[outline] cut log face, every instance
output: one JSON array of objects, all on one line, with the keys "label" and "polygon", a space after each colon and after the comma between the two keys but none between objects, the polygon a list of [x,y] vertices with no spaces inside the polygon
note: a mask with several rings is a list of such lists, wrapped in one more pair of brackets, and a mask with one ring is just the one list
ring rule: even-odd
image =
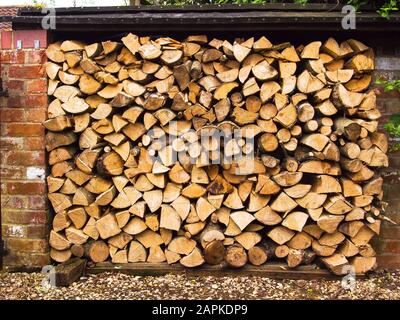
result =
[{"label": "cut log face", "polygon": [[168,245],[168,250],[172,252],[174,252],[178,254],[186,255],[190,254],[196,246],[196,241],[180,236],[179,237],[175,237]]},{"label": "cut log face", "polygon": [[275,212],[268,206],[266,206],[255,213],[254,216],[258,221],[266,225],[275,225],[279,224],[282,220],[281,216],[279,215]]},{"label": "cut log face", "polygon": [[317,77],[311,74],[309,71],[305,70],[300,75],[297,79],[297,87],[299,91],[303,93],[308,94],[316,92],[324,87],[324,83]]},{"label": "cut log face", "polygon": [[308,219],[308,214],[304,213],[305,212],[295,211],[297,212],[293,212],[286,216],[282,223],[282,225],[292,230],[293,230],[301,232]]},{"label": "cut log face", "polygon": [[296,207],[297,207],[297,203],[292,199],[285,193],[281,192],[275,200],[276,201],[273,201],[271,205],[271,209],[278,212],[288,212],[292,210]]},{"label": "cut log face", "polygon": [[62,235],[54,231],[51,231],[49,241],[50,246],[53,248],[57,250],[66,250],[70,248],[71,244],[69,240],[68,240]]},{"label": "cut log face", "polygon": [[254,220],[255,220],[254,216],[250,214],[245,211],[238,211],[231,213],[230,217],[241,230],[243,230]]},{"label": "cut log face", "polygon": [[179,231],[181,224],[181,220],[179,215],[176,211],[175,209],[168,205],[163,205],[161,209],[160,223],[160,227],[163,228],[170,230]]},{"label": "cut log face", "polygon": [[251,249],[253,247],[258,243],[260,242],[262,238],[260,234],[256,232],[249,232],[245,231],[247,232],[243,232],[235,237],[235,240],[247,250]]},{"label": "cut log face", "polygon": [[335,274],[338,275],[342,275],[347,273],[348,268],[345,267],[348,266],[348,261],[345,256],[340,253],[336,253],[331,256],[324,258],[321,259],[324,264]]},{"label": "cut log face", "polygon": [[282,226],[277,226],[269,232],[267,233],[268,237],[272,239],[275,242],[280,245],[282,245],[289,241],[295,234],[295,232]]},{"label": "cut log face", "polygon": [[191,35],[182,41],[167,37],[138,36],[130,33],[121,38],[86,44],[72,39],[49,44],[46,50],[49,104],[48,117],[44,122],[48,169],[48,195],[54,214],[50,242],[50,257],[57,262],[68,261],[72,256],[85,257],[94,262],[109,260],[113,263],[139,262],[179,264],[188,267],[225,263],[234,268],[250,263],[259,266],[275,259],[291,268],[311,263],[315,257],[334,273],[341,274],[350,265],[359,273],[367,272],[375,267],[375,252],[370,244],[372,237],[379,233],[384,209],[381,167],[388,167],[388,141],[385,134],[378,132],[380,114],[376,93],[370,86],[375,63],[372,49],[353,38],[339,43],[333,38],[314,41],[295,47],[289,42],[273,44],[266,38],[237,38],[232,42],[202,35]]},{"label": "cut log face", "polygon": [[96,227],[102,239],[106,239],[118,234],[122,231],[121,230],[118,225],[115,215],[111,214],[108,214],[96,222]]},{"label": "cut log face", "polygon": [[263,264],[267,261],[268,257],[268,255],[266,249],[260,246],[255,246],[251,248],[250,248],[248,252],[248,254],[249,262],[254,265],[258,266]]},{"label": "cut log face", "polygon": [[204,264],[205,261],[200,249],[196,247],[195,247],[191,253],[184,257],[180,259],[180,262],[183,266],[188,267],[196,267],[201,265]]},{"label": "cut log face", "polygon": [[214,240],[208,244],[207,245],[204,250],[204,258],[207,263],[211,265],[215,265],[219,264],[223,261],[225,254],[225,248],[224,244],[220,241],[216,240]]},{"label": "cut log face", "polygon": [[245,250],[241,245],[237,244],[233,244],[227,248],[225,259],[226,262],[230,267],[237,268],[243,267],[247,262],[248,258],[247,254]]}]

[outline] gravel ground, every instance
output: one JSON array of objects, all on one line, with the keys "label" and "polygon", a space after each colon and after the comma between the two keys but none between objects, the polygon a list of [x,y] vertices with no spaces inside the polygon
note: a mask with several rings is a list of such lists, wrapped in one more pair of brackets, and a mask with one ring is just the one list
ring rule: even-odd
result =
[{"label": "gravel ground", "polygon": [[249,276],[237,277],[189,277],[185,275],[170,275],[155,277],[148,276],[144,277],[126,275],[121,273],[105,273],[84,277],[79,281],[67,288],[63,287],[59,288],[42,285],[43,274],[37,273],[0,273],[0,299],[77,299],[81,300],[88,299],[133,299],[137,300],[148,299],[276,299],[400,299],[400,270],[392,273],[382,272],[370,274],[366,279],[357,279],[353,289],[343,289],[340,280],[277,280],[266,278]]}]

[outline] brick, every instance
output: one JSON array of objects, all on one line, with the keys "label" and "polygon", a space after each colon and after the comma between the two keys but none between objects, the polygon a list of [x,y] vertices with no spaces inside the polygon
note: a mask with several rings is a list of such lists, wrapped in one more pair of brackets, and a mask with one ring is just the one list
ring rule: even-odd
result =
[{"label": "brick", "polygon": [[382,115],[380,119],[379,120],[379,124],[381,129],[379,130],[383,130],[382,129],[383,124],[387,123],[389,120],[389,115],[384,113],[384,112],[381,111]]},{"label": "brick", "polygon": [[44,166],[45,164],[45,156],[44,151],[15,151],[17,152],[12,152],[7,156],[6,163],[7,165],[26,166],[40,166],[40,165]]},{"label": "brick", "polygon": [[4,257],[4,263],[6,270],[15,271],[19,271],[23,270],[28,271],[32,271],[42,267],[50,264],[50,257],[49,253],[37,253],[19,252],[9,251]]},{"label": "brick", "polygon": [[14,30],[13,33],[13,44],[15,49],[17,46],[17,40],[21,40],[22,42],[22,47],[25,48],[34,48],[34,41],[39,39],[40,43],[40,48],[46,48],[47,46],[47,31],[38,29],[39,30]]},{"label": "brick", "polygon": [[384,239],[386,240],[381,240],[382,244],[383,242],[382,251],[383,252],[386,254],[392,253],[393,254],[399,254],[400,256],[400,240],[398,239]]},{"label": "brick", "polygon": [[28,196],[28,204],[30,209],[34,210],[38,210],[42,209],[43,210],[47,208],[47,202],[45,197],[43,196]]},{"label": "brick", "polygon": [[400,157],[397,152],[397,154],[389,154],[389,164],[392,169],[398,168],[396,169],[400,168]]},{"label": "brick", "polygon": [[46,120],[47,116],[47,112],[46,108],[33,108],[31,109],[27,109],[25,113],[25,117],[27,122],[37,122],[41,123]]},{"label": "brick", "polygon": [[46,93],[47,91],[47,81],[44,79],[36,79],[34,80],[29,80],[27,84],[27,92],[32,93]]},{"label": "brick", "polygon": [[10,95],[6,100],[6,106],[11,108],[13,107],[20,108],[24,107],[24,105],[23,96],[17,95],[18,96]]},{"label": "brick", "polygon": [[0,111],[0,116],[1,122],[20,122],[24,121],[24,109],[16,108],[1,108]]},{"label": "brick", "polygon": [[386,226],[381,228],[381,232],[380,237],[386,239],[400,239],[400,226]]},{"label": "brick", "polygon": [[4,257],[4,265],[11,267],[16,266],[21,267],[26,270],[37,267],[42,267],[50,264],[50,258],[49,253],[35,253],[35,254],[23,252],[19,252],[9,251]]},{"label": "brick", "polygon": [[47,237],[48,233],[48,228],[45,224],[35,225],[31,224],[27,225],[17,224],[8,224],[4,223],[2,226],[2,233],[4,237],[25,238],[43,239]]},{"label": "brick", "polygon": [[7,189],[7,184],[5,182],[1,182],[0,184],[1,194],[5,194]]},{"label": "brick", "polygon": [[0,162],[1,166],[5,165],[6,161],[6,160],[8,153],[2,152],[0,154]]},{"label": "brick", "polygon": [[45,183],[43,182],[22,182],[14,181],[12,182],[8,182],[7,185],[7,193],[11,195],[39,195],[44,193],[45,191]]},{"label": "brick", "polygon": [[375,62],[375,68],[379,70],[400,70],[400,59],[396,57],[376,57]]},{"label": "brick", "polygon": [[385,217],[386,216],[396,223],[396,224],[400,224],[400,216],[399,212],[394,212],[386,211],[385,213]]},{"label": "brick", "polygon": [[[7,149],[15,150],[19,150],[24,148],[24,138],[20,137],[0,137],[0,149],[3,150],[9,150]],[[30,139],[32,138],[28,138],[26,139]]]},{"label": "brick", "polygon": [[[1,207],[4,209],[21,209],[26,208],[28,204],[28,200],[26,197],[20,196],[2,195],[1,200]],[[4,218],[4,210],[3,213],[2,218]]]},{"label": "brick", "polygon": [[3,82],[3,86],[5,89],[9,91],[9,93],[21,92],[25,89],[24,88],[25,81],[21,80],[9,80]]},{"label": "brick", "polygon": [[8,224],[2,223],[2,233],[3,237],[7,237],[26,238],[27,236],[27,226],[25,225],[18,225]]},{"label": "brick", "polygon": [[398,191],[400,186],[400,183],[391,183],[393,184],[384,183],[383,185],[384,197],[385,201],[395,200],[400,199],[400,195]]},{"label": "brick", "polygon": [[0,61],[0,62],[2,66],[0,70],[0,75],[4,81],[5,80],[8,79],[9,64],[5,64]]},{"label": "brick", "polygon": [[16,179],[20,180],[21,179],[25,179],[26,175],[26,168],[22,167],[16,167],[14,166],[8,167],[2,164],[0,171],[1,177],[4,179]]},{"label": "brick", "polygon": [[25,138],[25,149],[28,150],[44,150],[45,148],[45,141],[44,137],[29,137]]},{"label": "brick", "polygon": [[46,108],[48,104],[48,98],[46,94],[27,94],[23,92],[20,94],[13,93],[4,101],[6,101],[5,105],[10,108],[34,108],[41,107]]},{"label": "brick", "polygon": [[5,242],[5,243],[7,250],[26,252],[30,252],[43,253],[47,252],[49,248],[48,245],[47,240],[41,239],[27,239],[11,238],[7,238]]},{"label": "brick", "polygon": [[400,112],[400,103],[399,98],[388,98],[383,101],[384,107],[384,111],[385,115],[389,115]]},{"label": "brick", "polygon": [[36,225],[28,225],[27,228],[27,237],[30,238],[40,238],[38,239],[46,238],[49,232],[49,228],[47,225],[43,224],[40,224]]},{"label": "brick", "polygon": [[27,108],[46,107],[48,106],[48,98],[46,94],[38,94],[36,95],[28,95],[24,97],[24,106]]},{"label": "brick", "polygon": [[6,134],[10,136],[42,136],[44,133],[44,128],[41,124],[21,123],[9,123],[11,124],[7,124],[6,130]]},{"label": "brick", "polygon": [[377,260],[378,268],[381,269],[396,269],[400,268],[400,255],[379,255],[377,256]]},{"label": "brick", "polygon": [[2,214],[2,222],[6,224],[25,225],[44,225],[47,223],[48,219],[46,211],[42,210],[41,211],[25,210],[5,210]]},{"label": "brick", "polygon": [[391,201],[393,202],[389,203],[387,210],[386,208],[386,213],[391,216],[400,216],[400,201]]},{"label": "brick", "polygon": [[1,49],[11,49],[12,47],[12,31],[1,31]]},{"label": "brick", "polygon": [[0,152],[0,165],[3,166],[5,165],[7,156],[9,154],[6,152]]},{"label": "brick", "polygon": [[25,66],[11,65],[9,69],[9,77],[11,78],[26,79],[34,79],[44,77],[44,67],[43,65],[33,66]]},{"label": "brick", "polygon": [[45,52],[45,50],[24,50],[25,54],[25,63],[28,64],[43,64],[46,62],[47,58]]},{"label": "brick", "polygon": [[0,57],[2,64],[23,64],[25,60],[25,52],[21,50],[5,50],[0,52]]},{"label": "brick", "polygon": [[[396,70],[388,70],[376,69],[373,74],[373,79],[372,83],[375,83],[375,80],[379,79],[388,80],[392,80],[399,79],[400,75],[400,71]],[[378,87],[380,87],[379,85]]]},{"label": "brick", "polygon": [[377,93],[377,101],[378,101],[385,98],[393,98],[400,97],[400,92],[397,90],[385,91],[383,86],[376,86],[374,87]]}]

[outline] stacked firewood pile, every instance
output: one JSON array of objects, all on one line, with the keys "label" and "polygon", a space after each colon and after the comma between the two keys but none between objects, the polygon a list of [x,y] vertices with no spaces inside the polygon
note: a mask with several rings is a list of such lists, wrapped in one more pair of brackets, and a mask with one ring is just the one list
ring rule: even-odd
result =
[{"label": "stacked firewood pile", "polygon": [[247,264],[260,265],[275,260],[285,261],[290,268],[319,260],[336,274],[346,273],[352,265],[357,273],[367,272],[376,265],[375,251],[368,242],[379,232],[382,207],[382,180],[377,169],[388,165],[386,136],[377,131],[379,113],[374,90],[368,90],[374,65],[374,51],[354,39],[339,43],[332,38],[295,47],[289,43],[273,44],[266,38],[225,40],[211,39],[203,35],[190,36],[182,42],[169,38],[138,37],[130,33],[119,42],[107,41],[88,45],[75,40],[50,44],[46,52],[49,60],[46,69],[49,80],[48,93],[51,99],[48,109],[46,144],[51,174],[47,177],[49,198],[55,213],[50,239],[51,257],[58,262],[66,261],[72,256],[87,257],[94,262],[110,260],[115,263],[142,262],[180,264],[190,267],[224,262],[234,268]]}]

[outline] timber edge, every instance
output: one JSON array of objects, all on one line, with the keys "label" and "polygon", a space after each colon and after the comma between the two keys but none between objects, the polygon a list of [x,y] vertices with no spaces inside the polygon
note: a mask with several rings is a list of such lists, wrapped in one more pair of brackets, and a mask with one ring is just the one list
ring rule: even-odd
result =
[{"label": "timber edge", "polygon": [[[233,277],[244,276],[253,276],[266,277],[274,279],[289,279],[298,280],[302,279],[331,280],[337,280],[342,278],[342,276],[338,276],[325,269],[320,269],[314,264],[299,267],[292,269],[287,268],[286,264],[280,263],[273,263],[261,266],[246,265],[239,269],[229,268],[223,265],[205,265],[195,268],[186,268],[179,264],[169,265],[165,263],[138,263],[116,264],[108,262],[103,262],[92,265],[88,264],[82,274],[98,274],[106,272],[119,272],[130,275],[141,276],[160,276],[170,274],[180,274],[184,273],[189,276],[229,276]],[[2,272],[10,273],[19,272],[40,272],[42,267],[19,267],[7,266],[2,269]],[[368,277],[369,274],[356,275],[356,278],[361,279]]]},{"label": "timber edge", "polygon": [[[320,269],[314,264],[304,266],[300,266],[291,270],[284,263],[273,263],[266,265],[259,266],[247,265],[241,268],[237,269],[230,268],[222,264],[213,266],[209,265],[204,265],[194,268],[186,268],[179,264],[168,265],[167,263],[140,263],[114,264],[107,261],[102,263],[98,263],[92,266],[87,266],[86,271],[87,274],[96,274],[106,272],[120,272],[131,275],[142,276],[160,276],[168,274],[180,274],[184,273],[188,276],[229,276],[233,277],[242,276],[253,276],[266,277],[274,279],[305,279],[303,280],[311,279],[338,280],[344,276],[338,276],[325,269]],[[360,279],[365,278],[367,275],[357,275],[356,277]]]},{"label": "timber edge", "polygon": [[[141,33],[153,32],[158,34],[161,29],[171,32],[208,32],[213,31],[226,32],[227,28],[231,31],[254,31],[311,30],[336,31],[348,34],[351,30],[343,29],[341,22],[344,16],[341,11],[342,7],[335,4],[309,4],[305,5],[291,4],[272,4],[261,5],[228,5],[178,6],[149,6],[127,7],[97,7],[57,8],[57,28],[53,32],[77,31],[81,32],[100,31],[126,31],[134,28]],[[391,13],[391,20],[383,19],[373,8],[364,8],[363,12],[357,13],[357,32],[380,32],[384,33],[400,31],[400,13]],[[41,29],[43,18],[47,13],[47,9],[29,8],[21,8],[16,17],[4,17],[8,21],[12,21],[13,29]]]}]

